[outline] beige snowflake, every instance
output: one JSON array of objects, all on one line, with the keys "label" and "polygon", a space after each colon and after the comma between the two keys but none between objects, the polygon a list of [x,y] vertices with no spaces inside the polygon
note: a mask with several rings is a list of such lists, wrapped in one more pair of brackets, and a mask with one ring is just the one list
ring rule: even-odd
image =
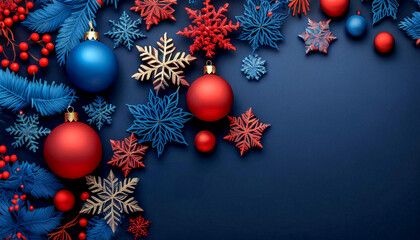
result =
[{"label": "beige snowflake", "polygon": [[183,52],[181,54],[180,52],[174,53],[176,48],[175,47],[172,39],[167,37],[167,33],[165,33],[163,37],[160,38],[160,42],[157,42],[159,50],[153,47],[144,47],[137,46],[138,51],[139,50],[142,61],[146,63],[146,65],[142,64],[138,70],[139,72],[133,75],[132,77],[138,80],[144,81],[145,80],[150,80],[153,74],[154,81],[153,82],[155,91],[158,91],[169,86],[169,80],[174,85],[178,86],[183,85],[189,86],[188,82],[184,78],[183,73],[184,75],[183,69],[197,58]]}]

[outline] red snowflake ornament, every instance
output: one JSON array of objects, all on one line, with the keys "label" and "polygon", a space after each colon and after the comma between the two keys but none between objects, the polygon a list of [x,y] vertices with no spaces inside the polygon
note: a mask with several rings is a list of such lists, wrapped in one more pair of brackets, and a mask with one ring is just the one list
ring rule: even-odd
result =
[{"label": "red snowflake ornament", "polygon": [[136,12],[140,12],[141,17],[146,21],[148,31],[152,25],[157,25],[161,20],[170,19],[177,21],[173,15],[175,11],[171,6],[173,4],[177,4],[177,0],[135,0],[135,6],[130,9]]},{"label": "red snowflake ornament", "polygon": [[140,238],[143,236],[148,236],[148,228],[150,225],[151,221],[147,220],[146,220],[141,216],[136,217],[138,218],[133,219],[129,219],[130,223],[129,228],[126,230],[131,233],[132,233],[135,239]]},{"label": "red snowflake ornament", "polygon": [[236,143],[236,147],[240,149],[241,156],[243,156],[244,152],[248,150],[252,147],[257,147],[264,148],[260,142],[261,138],[262,138],[262,134],[266,128],[270,126],[270,124],[264,124],[259,121],[252,112],[251,107],[247,112],[243,114],[239,118],[228,116],[230,123],[231,128],[230,133],[223,139],[231,141]]},{"label": "red snowflake ornament", "polygon": [[143,158],[148,147],[140,145],[133,133],[129,138],[125,138],[123,142],[118,141],[110,140],[112,148],[114,154],[112,158],[108,163],[113,166],[117,166],[121,168],[126,178],[131,170],[136,168],[145,167],[143,162]]},{"label": "red snowflake ornament", "polygon": [[210,58],[215,54],[214,50],[218,44],[220,48],[236,50],[236,49],[231,43],[229,38],[224,39],[230,31],[235,30],[241,25],[238,21],[234,26],[230,20],[229,23],[227,17],[223,13],[227,12],[229,4],[226,3],[216,11],[215,7],[209,3],[212,0],[205,0],[204,5],[206,6],[199,11],[186,8],[187,12],[190,16],[190,19],[194,19],[193,22],[196,26],[191,25],[183,30],[178,32],[177,34],[190,38],[194,38],[194,43],[190,47],[190,53],[193,55],[194,51],[202,49],[206,51],[206,56]]},{"label": "red snowflake ornament", "polygon": [[301,14],[302,12],[306,15],[309,10],[309,5],[310,5],[308,0],[291,0],[288,6],[290,7],[293,12],[293,16],[295,16],[296,13]]}]

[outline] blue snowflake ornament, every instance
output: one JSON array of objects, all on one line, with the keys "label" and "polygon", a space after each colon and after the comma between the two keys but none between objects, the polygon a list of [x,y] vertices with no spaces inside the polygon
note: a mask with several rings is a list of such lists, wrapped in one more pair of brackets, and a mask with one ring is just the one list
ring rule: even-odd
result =
[{"label": "blue snowflake ornament", "polygon": [[178,90],[169,96],[165,96],[160,98],[154,94],[152,90],[150,90],[149,97],[149,102],[145,105],[127,105],[130,111],[135,118],[134,123],[127,131],[136,134],[139,139],[139,143],[148,142],[152,142],[152,147],[157,149],[159,157],[162,153],[166,144],[170,142],[176,142],[182,144],[188,145],[185,140],[181,131],[183,128],[185,123],[193,117],[192,113],[184,112],[183,109],[178,107]]},{"label": "blue snowflake ornament", "polygon": [[332,35],[330,29],[329,24],[331,20],[325,21],[316,22],[308,18],[308,25],[305,32],[299,35],[297,35],[305,41],[306,49],[306,53],[307,55],[310,51],[314,51],[318,50],[320,52],[326,53],[330,43],[337,38]]},{"label": "blue snowflake ornament", "polygon": [[408,35],[414,40],[415,40],[417,45],[420,45],[420,12],[416,11],[417,12],[414,12],[412,18],[408,17],[401,21],[399,25],[399,28],[405,31],[407,35]]},{"label": "blue snowflake ornament", "polygon": [[280,6],[279,2],[272,4],[267,0],[247,0],[247,4],[243,6],[245,7],[244,15],[235,17],[239,23],[240,22],[242,29],[241,35],[239,37],[240,40],[248,41],[254,51],[261,46],[269,46],[278,49],[277,42],[284,39],[280,31],[283,21],[287,16],[287,15],[275,12]]},{"label": "blue snowflake ornament", "polygon": [[247,79],[252,80],[259,80],[261,76],[265,74],[266,72],[265,64],[265,60],[263,60],[256,54],[252,54],[254,55],[250,55],[241,61],[243,62],[241,71],[246,75]]},{"label": "blue snowflake ornament", "polygon": [[384,18],[388,16],[392,17],[395,21],[397,18],[396,14],[398,10],[399,4],[397,0],[373,0],[372,4],[373,22],[372,26],[373,25],[378,22]]},{"label": "blue snowflake ornament", "polygon": [[125,11],[124,11],[118,22],[111,20],[108,21],[112,24],[112,29],[103,35],[110,36],[114,41],[114,48],[121,46],[119,45],[124,45],[130,51],[132,47],[135,40],[139,38],[145,38],[146,36],[138,29],[138,25],[141,24],[141,19],[133,21]]},{"label": "blue snowflake ornament", "polygon": [[11,126],[5,130],[11,135],[14,135],[15,142],[12,143],[12,146],[16,148],[25,145],[25,147],[34,152],[36,152],[38,148],[38,141],[41,136],[47,136],[50,132],[49,128],[38,127],[39,123],[39,117],[37,114],[30,116],[25,116],[25,114],[19,114],[17,119],[13,126]]},{"label": "blue snowflake ornament", "polygon": [[115,111],[116,107],[112,104],[108,104],[101,96],[97,96],[95,100],[90,104],[85,106],[83,106],[83,108],[86,113],[90,118],[88,121],[89,124],[95,124],[98,128],[98,130],[102,130],[101,129],[105,123],[110,124],[111,124],[112,120],[111,116],[114,111]]}]

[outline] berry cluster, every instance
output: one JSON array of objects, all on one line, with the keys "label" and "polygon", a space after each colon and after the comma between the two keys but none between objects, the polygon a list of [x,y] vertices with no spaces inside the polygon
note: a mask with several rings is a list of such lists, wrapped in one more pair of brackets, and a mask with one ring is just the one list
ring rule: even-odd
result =
[{"label": "berry cluster", "polygon": [[[24,5],[22,0],[2,0],[4,1],[0,1],[0,27],[3,29],[7,28],[5,27],[10,27],[16,22],[25,20],[27,15],[28,14],[30,9],[34,8],[34,4],[31,2],[24,1]],[[19,5],[23,5],[24,6],[19,6]]]}]

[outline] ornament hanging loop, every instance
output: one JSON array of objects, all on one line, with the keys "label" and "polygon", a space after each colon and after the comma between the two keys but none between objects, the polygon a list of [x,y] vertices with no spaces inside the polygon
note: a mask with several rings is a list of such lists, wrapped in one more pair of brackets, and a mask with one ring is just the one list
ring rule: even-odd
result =
[{"label": "ornament hanging loop", "polygon": [[89,25],[90,27],[89,31],[85,32],[85,38],[84,36],[85,41],[88,40],[94,40],[98,41],[99,39],[99,33],[94,30],[96,29],[94,29],[92,21],[89,21]]},{"label": "ornament hanging loop", "polygon": [[65,122],[77,122],[78,120],[78,113],[76,112],[74,112],[74,108],[72,106],[68,106],[67,111],[67,113],[65,113]]},{"label": "ornament hanging loop", "polygon": [[209,74],[216,74],[216,68],[213,64],[212,66],[212,62],[209,60],[206,61],[206,66],[204,68],[204,75]]}]

